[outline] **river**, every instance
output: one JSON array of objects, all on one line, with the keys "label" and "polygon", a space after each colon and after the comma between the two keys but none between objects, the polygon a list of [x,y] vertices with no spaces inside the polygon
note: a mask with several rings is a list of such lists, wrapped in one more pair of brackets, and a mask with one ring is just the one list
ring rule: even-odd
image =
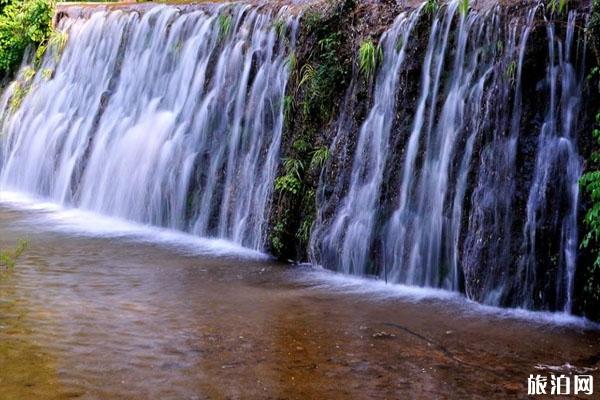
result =
[{"label": "river", "polygon": [[139,226],[78,211],[65,210],[51,204],[35,203],[4,194],[0,203],[0,249],[12,246],[23,237],[31,244],[14,269],[0,272],[0,384],[3,400],[42,399],[221,399],[254,398],[277,399],[504,398],[508,395],[526,398],[528,375],[553,372],[578,373],[594,367],[600,358],[600,333],[591,322],[565,315],[502,310],[470,303],[458,295],[439,290],[415,289],[362,279],[343,277],[329,272],[274,263],[258,253],[225,242],[199,239],[183,234]]}]

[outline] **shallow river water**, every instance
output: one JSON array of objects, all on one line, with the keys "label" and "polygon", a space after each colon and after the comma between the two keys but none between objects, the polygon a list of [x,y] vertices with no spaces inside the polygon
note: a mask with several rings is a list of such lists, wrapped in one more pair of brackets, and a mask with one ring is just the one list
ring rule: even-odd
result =
[{"label": "shallow river water", "polygon": [[311,269],[279,265],[256,253],[219,241],[206,241],[179,234],[135,226],[74,211],[63,211],[50,205],[0,201],[0,248],[12,247],[21,238],[28,238],[30,247],[13,270],[0,271],[0,398],[4,400],[45,399],[281,399],[526,398],[528,374],[595,372],[600,360],[600,331],[589,322],[567,316],[497,310],[475,305],[447,292],[420,290],[343,277]]}]

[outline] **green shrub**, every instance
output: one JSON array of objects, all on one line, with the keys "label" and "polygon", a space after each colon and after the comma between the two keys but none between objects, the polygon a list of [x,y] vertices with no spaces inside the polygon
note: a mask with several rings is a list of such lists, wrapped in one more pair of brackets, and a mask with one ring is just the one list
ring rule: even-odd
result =
[{"label": "green shrub", "polygon": [[435,14],[437,11],[439,7],[439,3],[438,0],[427,0],[427,2],[425,4],[424,10],[426,14],[431,15]]},{"label": "green shrub", "polygon": [[547,4],[549,11],[550,9],[551,14],[560,15],[564,14],[567,11],[568,7],[568,1],[570,0],[549,0],[548,4]]},{"label": "green shrub", "polygon": [[11,74],[19,64],[27,47],[31,45],[38,45],[46,41],[52,31],[51,23],[54,12],[54,0],[32,0],[18,1],[14,0],[3,8],[0,17],[0,70],[5,74]]},{"label": "green shrub", "polygon": [[359,49],[359,70],[367,77],[372,77],[377,67],[383,60],[383,52],[380,46],[375,46],[372,41],[369,39],[362,42]]}]

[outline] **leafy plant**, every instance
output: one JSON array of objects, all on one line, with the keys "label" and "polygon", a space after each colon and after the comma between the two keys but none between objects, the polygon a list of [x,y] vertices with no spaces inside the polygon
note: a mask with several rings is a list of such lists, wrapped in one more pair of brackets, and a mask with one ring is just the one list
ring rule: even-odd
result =
[{"label": "leafy plant", "polygon": [[459,10],[459,11],[463,17],[467,15],[469,11],[470,7],[469,0],[459,0],[459,6],[458,4]]},{"label": "leafy plant", "polygon": [[286,173],[290,175],[293,175],[299,179],[301,179],[301,174],[304,169],[304,166],[301,160],[299,160],[291,158],[286,158],[283,163]]},{"label": "leafy plant", "polygon": [[275,31],[278,38],[282,39],[285,35],[286,29],[286,25],[285,21],[281,18],[277,18],[273,23],[273,28]]},{"label": "leafy plant", "polygon": [[9,103],[9,107],[12,112],[16,111],[21,105],[23,100],[29,92],[31,88],[33,79],[36,73],[36,71],[31,67],[25,67],[20,73],[19,78],[15,82],[13,87],[13,91],[10,98]]},{"label": "leafy plant", "polygon": [[329,149],[326,147],[321,147],[313,152],[311,162],[311,168],[313,169],[322,168],[325,164],[328,159],[329,159],[330,155]]},{"label": "leafy plant", "polygon": [[284,247],[283,238],[285,231],[285,227],[287,223],[287,218],[284,216],[281,221],[279,221],[273,226],[272,230],[269,235],[271,247],[272,251],[276,254],[280,254]]},{"label": "leafy plant", "polygon": [[54,61],[58,62],[61,54],[66,46],[68,39],[68,34],[64,32],[53,30],[45,41],[39,45],[35,55],[35,63],[38,68],[42,61],[43,57],[48,49],[52,49],[54,52]]},{"label": "leafy plant", "polygon": [[549,0],[548,5],[549,11],[550,9],[551,14],[560,15],[564,14],[567,11],[568,7],[568,1],[570,0]]},{"label": "leafy plant", "polygon": [[296,152],[303,153],[307,151],[309,147],[309,145],[304,138],[298,138],[293,142],[292,147]]},{"label": "leafy plant", "polygon": [[219,39],[222,39],[226,37],[230,32],[232,28],[232,15],[222,14],[218,16],[219,34]]},{"label": "leafy plant", "polygon": [[375,46],[372,41],[369,39],[362,42],[359,49],[359,69],[367,78],[373,75],[377,67],[383,60],[383,52],[380,46]]},{"label": "leafy plant", "polygon": [[302,173],[304,169],[304,166],[301,160],[290,158],[286,158],[283,162],[283,166],[285,174],[277,178],[275,182],[275,190],[286,192],[295,195],[299,193],[302,186]]},{"label": "leafy plant", "polygon": [[0,251],[0,266],[8,268],[14,268],[18,259],[24,252],[28,248],[29,244],[27,240],[20,240],[17,245],[15,249],[11,251]]},{"label": "leafy plant", "polygon": [[507,65],[505,73],[506,78],[513,83],[515,78],[517,65],[516,61],[513,60]]},{"label": "leafy plant", "polygon": [[439,0],[427,0],[425,4],[424,9],[425,13],[429,15],[432,15],[436,13],[439,7]]},{"label": "leafy plant", "polygon": [[52,77],[54,72],[53,70],[49,68],[46,68],[42,70],[41,75],[45,80],[50,80]]},{"label": "leafy plant", "polygon": [[303,22],[307,27],[309,31],[310,31],[314,30],[319,27],[322,21],[322,15],[317,11],[309,11],[304,14],[303,18]]},{"label": "leafy plant", "polygon": [[296,234],[296,238],[301,242],[303,243],[307,243],[310,238],[310,233],[312,228],[313,220],[314,219],[311,215],[310,217],[304,218]]},{"label": "leafy plant", "polygon": [[277,191],[286,192],[290,194],[295,195],[299,193],[301,188],[301,183],[299,179],[293,175],[287,174],[277,178],[275,182],[275,188]]},{"label": "leafy plant", "polygon": [[284,98],[284,118],[286,122],[290,121],[292,113],[295,107],[294,103],[294,99],[291,95],[286,95]]},{"label": "leafy plant", "polygon": [[298,89],[299,89],[306,84],[313,81],[317,73],[315,68],[310,64],[304,64],[300,70],[300,74],[301,78],[298,85]]},{"label": "leafy plant", "polygon": [[[598,244],[600,244],[600,170],[596,169],[584,173],[580,180],[580,184],[585,193],[589,198],[591,202],[591,206],[585,214],[584,221],[587,231],[581,243],[581,248],[589,248],[595,258],[592,264],[588,269],[588,278],[584,289],[587,295],[597,301],[600,301],[600,282],[597,280],[600,275],[600,251]],[[598,146],[600,144],[600,112],[596,116],[596,128],[591,132]],[[597,165],[600,163],[600,151],[595,151],[591,157],[591,161]]]},{"label": "leafy plant", "polygon": [[9,107],[11,112],[18,110],[22,103],[29,90],[29,86],[17,80],[14,85],[15,85],[9,103]]},{"label": "leafy plant", "polygon": [[22,72],[22,78],[24,82],[28,83],[32,80],[36,73],[35,69],[29,66],[28,66],[24,68]]}]

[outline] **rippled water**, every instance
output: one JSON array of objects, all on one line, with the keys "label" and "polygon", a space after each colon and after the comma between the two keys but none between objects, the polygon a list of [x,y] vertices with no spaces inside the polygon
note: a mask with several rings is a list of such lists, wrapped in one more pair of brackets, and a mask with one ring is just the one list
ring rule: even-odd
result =
[{"label": "rippled water", "polygon": [[246,254],[217,241],[194,242],[191,238],[135,226],[120,226],[113,220],[94,219],[91,214],[74,214],[55,208],[27,203],[25,207],[0,202],[0,249],[12,246],[19,238],[28,237],[31,247],[14,270],[0,273],[0,399],[178,399],[271,398],[276,399],[363,398],[503,398],[508,394],[526,395],[526,378],[541,365],[597,368],[600,357],[600,332],[581,320],[570,320],[568,325],[540,322],[509,314],[485,312],[446,292],[407,292],[396,286],[387,291],[368,289],[376,284],[276,264],[256,254]]}]

